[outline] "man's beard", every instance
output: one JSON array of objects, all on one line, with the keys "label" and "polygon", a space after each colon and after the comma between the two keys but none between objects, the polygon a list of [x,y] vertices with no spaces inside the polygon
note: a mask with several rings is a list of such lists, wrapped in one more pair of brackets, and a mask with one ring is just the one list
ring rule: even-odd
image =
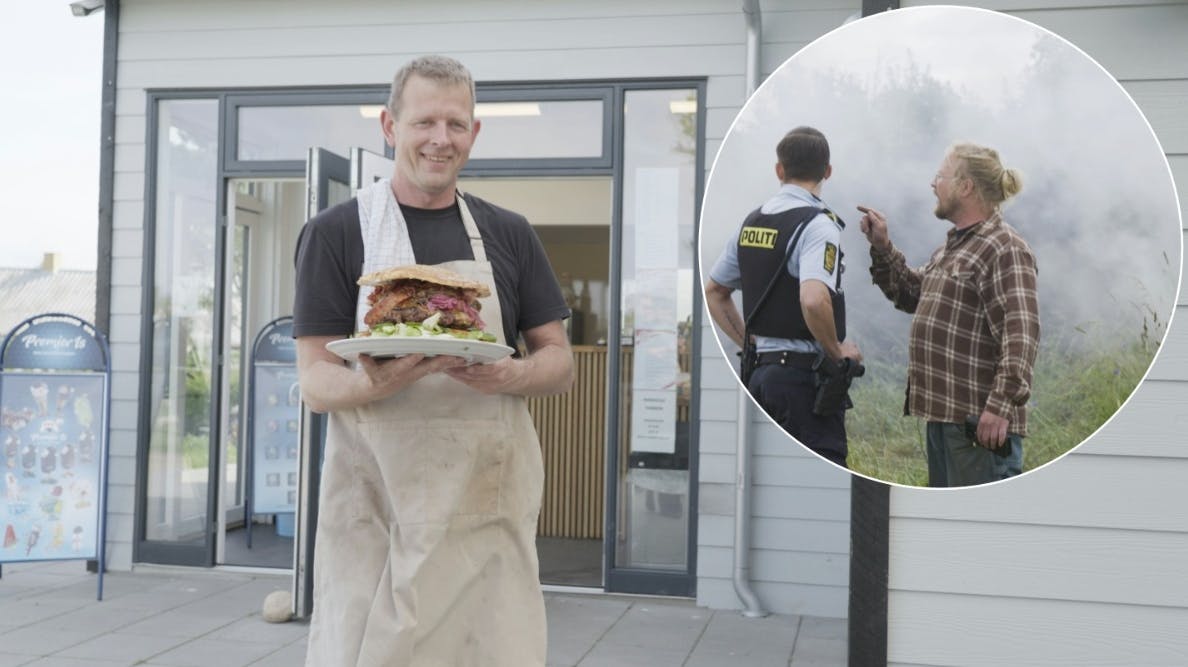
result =
[{"label": "man's beard", "polygon": [[958,203],[955,199],[951,197],[947,199],[938,198],[934,211],[935,216],[939,219],[952,221],[953,217],[957,213]]}]

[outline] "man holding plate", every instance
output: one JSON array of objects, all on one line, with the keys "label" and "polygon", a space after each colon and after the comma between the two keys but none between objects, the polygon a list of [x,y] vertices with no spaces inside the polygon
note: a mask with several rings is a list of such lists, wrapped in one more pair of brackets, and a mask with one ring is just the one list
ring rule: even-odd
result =
[{"label": "man holding plate", "polygon": [[[465,67],[452,59],[429,55],[412,61],[397,73],[380,124],[397,162],[392,178],[361,189],[355,199],[322,212],[306,224],[298,241],[294,324],[302,398],[315,411],[329,413],[315,553],[315,602],[306,664],[320,666],[371,665],[545,665],[546,630],[534,540],[544,477],[538,441],[523,396],[563,392],[572,384],[573,362],[562,320],[570,314],[539,240],[524,217],[457,190],[457,179],[481,126],[474,116],[474,82]],[[373,285],[358,286],[361,278],[412,265],[436,265],[490,291],[477,308],[499,344],[513,345],[520,335],[528,354],[473,365],[447,352],[382,359],[362,352],[355,367],[325,347],[365,329]],[[427,341],[438,341],[436,319],[423,327]],[[373,351],[384,349],[378,336]]]}]

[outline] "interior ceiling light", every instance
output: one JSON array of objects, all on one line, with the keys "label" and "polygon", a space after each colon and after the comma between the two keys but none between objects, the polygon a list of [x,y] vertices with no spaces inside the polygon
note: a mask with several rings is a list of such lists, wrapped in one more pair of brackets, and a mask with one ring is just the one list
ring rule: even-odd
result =
[{"label": "interior ceiling light", "polygon": [[696,113],[696,100],[674,100],[669,102],[669,106],[671,114],[691,114]]},{"label": "interior ceiling light", "polygon": [[539,103],[533,102],[490,102],[488,103],[477,103],[475,107],[475,116],[480,118],[503,117],[518,117],[541,116],[541,109]]}]

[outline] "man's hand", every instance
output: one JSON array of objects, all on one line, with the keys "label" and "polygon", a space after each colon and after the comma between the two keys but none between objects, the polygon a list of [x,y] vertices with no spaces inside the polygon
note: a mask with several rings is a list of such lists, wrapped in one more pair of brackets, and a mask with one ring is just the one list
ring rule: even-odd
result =
[{"label": "man's hand", "polygon": [[513,389],[521,385],[523,377],[526,371],[526,361],[505,357],[495,362],[487,364],[480,364],[450,368],[445,371],[449,376],[470,387],[485,394],[514,393]]},{"label": "man's hand", "polygon": [[985,410],[980,417],[977,429],[977,442],[985,447],[996,449],[1004,445],[1007,439],[1007,431],[1009,424],[1009,420]]},{"label": "man's hand", "polygon": [[478,391],[489,394],[500,393],[527,396],[542,396],[560,393],[569,390],[574,378],[573,359],[564,325],[559,319],[522,332],[528,356],[522,359],[504,358],[490,364],[448,368],[445,372],[454,379]]},{"label": "man's hand", "polygon": [[360,370],[355,370],[336,355],[325,348],[326,344],[344,336],[306,336],[297,338],[297,363],[302,399],[313,411],[321,413],[354,408],[395,394],[427,375],[466,363],[462,358],[446,356],[426,358],[422,355],[414,355],[388,360],[377,360],[367,355],[359,355]]},{"label": "man's hand", "polygon": [[467,362],[461,357],[443,355],[427,358],[422,354],[415,354],[397,358],[377,360],[369,355],[361,354],[358,358],[360,368],[367,378],[376,396],[383,397],[399,392],[425,376],[463,365]]},{"label": "man's hand", "polygon": [[889,250],[891,245],[887,228],[887,219],[881,212],[869,207],[860,205],[856,208],[864,214],[860,221],[860,228],[870,244],[880,250],[885,251]]},{"label": "man's hand", "polygon": [[840,350],[841,358],[851,358],[855,363],[859,363],[863,360],[863,356],[858,346],[854,343],[848,340],[840,343]]}]

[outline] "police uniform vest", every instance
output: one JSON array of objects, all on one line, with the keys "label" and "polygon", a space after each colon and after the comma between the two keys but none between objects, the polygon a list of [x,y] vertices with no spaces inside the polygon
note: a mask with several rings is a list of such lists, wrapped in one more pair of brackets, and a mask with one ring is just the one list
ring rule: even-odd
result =
[{"label": "police uniform vest", "polygon": [[[809,206],[793,208],[776,214],[764,214],[758,208],[747,217],[737,240],[743,299],[744,316],[747,320],[747,334],[788,339],[815,340],[804,319],[799,296],[801,280],[790,275],[786,269],[791,241],[800,242],[800,231],[821,212],[843,225],[836,215],[826,209]],[[836,282],[830,287],[834,321],[839,342],[845,339],[845,301],[840,286],[842,254],[838,247],[837,257],[825,259],[836,263]],[[757,304],[777,274],[771,293],[765,299],[759,312],[754,312]]]}]

